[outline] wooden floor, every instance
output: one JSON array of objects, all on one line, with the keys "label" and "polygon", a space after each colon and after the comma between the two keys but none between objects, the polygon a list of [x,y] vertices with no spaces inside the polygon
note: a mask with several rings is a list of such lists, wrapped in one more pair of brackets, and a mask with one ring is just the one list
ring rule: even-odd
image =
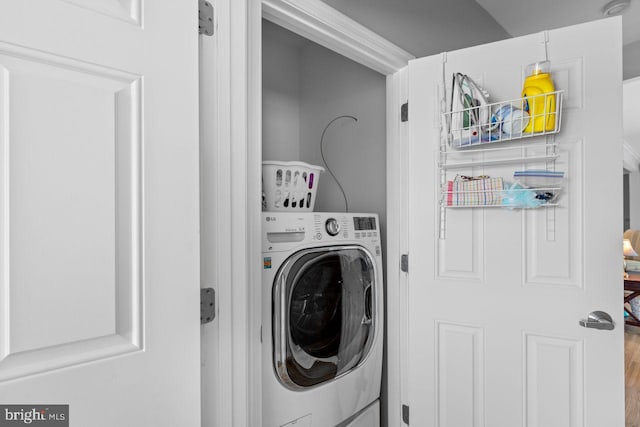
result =
[{"label": "wooden floor", "polygon": [[625,332],[625,391],[626,427],[640,427],[640,328],[630,328],[626,330],[634,332]]}]

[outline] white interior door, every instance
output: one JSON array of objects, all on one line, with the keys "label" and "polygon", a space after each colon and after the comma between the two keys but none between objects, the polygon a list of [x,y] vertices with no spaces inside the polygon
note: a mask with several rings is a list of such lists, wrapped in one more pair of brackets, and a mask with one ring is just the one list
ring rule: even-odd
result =
[{"label": "white interior door", "polygon": [[[621,20],[611,19],[537,34],[416,60],[409,65],[409,232],[409,400],[411,425],[449,427],[539,427],[624,426],[622,273],[621,258],[622,218],[621,171]],[[565,89],[562,129],[555,137],[560,156],[553,167],[566,173],[566,186],[556,208],[521,210],[498,208],[446,209],[446,222],[439,221],[439,114],[443,77],[449,90],[452,72],[463,72],[489,91],[493,102],[520,97],[526,65],[545,59],[545,45],[556,89]],[[501,176],[508,180],[516,169],[547,167],[547,163],[514,163],[461,168],[458,174]],[[583,328],[577,323],[595,309],[610,313],[616,326],[614,331]],[[529,155],[527,144],[546,143],[543,136],[522,141],[504,142],[493,146],[523,145],[515,157]],[[473,161],[505,158],[502,153],[466,154]],[[439,226],[444,225],[444,238],[439,238]]]},{"label": "white interior door", "polygon": [[30,0],[0,4],[0,404],[70,404],[70,426],[198,426],[200,418],[199,365],[199,314],[197,28],[197,1],[87,0]]}]

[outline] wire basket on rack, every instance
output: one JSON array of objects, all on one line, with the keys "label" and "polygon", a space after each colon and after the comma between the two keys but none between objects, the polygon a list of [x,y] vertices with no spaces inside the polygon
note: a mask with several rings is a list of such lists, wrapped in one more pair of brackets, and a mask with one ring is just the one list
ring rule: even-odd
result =
[{"label": "wire basket on rack", "polygon": [[447,208],[492,207],[497,207],[521,209],[529,209],[542,207],[557,206],[556,200],[563,187],[557,181],[555,186],[543,186],[525,187],[518,183],[505,183],[502,178],[481,177],[471,178],[457,176],[454,180],[448,181],[446,185],[442,190],[440,203]]},{"label": "wire basket on rack", "polygon": [[[464,148],[477,145],[558,133],[561,126],[562,102],[563,90],[557,91],[478,106],[472,105],[466,108],[443,113],[450,146],[457,148]],[[484,117],[484,122],[480,119]]]},{"label": "wire basket on rack", "polygon": [[263,211],[313,211],[319,179],[319,173],[324,172],[324,168],[299,161],[262,161],[262,178],[263,196],[262,205]]}]

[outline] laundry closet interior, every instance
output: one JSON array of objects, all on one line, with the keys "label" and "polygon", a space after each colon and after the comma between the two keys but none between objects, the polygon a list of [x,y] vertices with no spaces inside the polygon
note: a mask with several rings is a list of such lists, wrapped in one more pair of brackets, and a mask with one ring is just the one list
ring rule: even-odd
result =
[{"label": "laundry closet interior", "polygon": [[380,425],[380,390],[382,382],[384,335],[384,233],[386,222],[386,80],[383,75],[264,19],[262,23],[262,157],[263,211],[261,233],[263,257],[262,302],[262,425],[343,425],[352,427]]},{"label": "laundry closet interior", "polygon": [[[263,18],[262,26],[262,160],[299,161],[330,168],[344,190],[350,212],[370,212],[379,214],[383,231],[386,220],[386,81],[384,76],[337,53],[317,44]],[[319,175],[319,184],[314,210],[320,212],[346,212],[345,200],[334,178],[327,170]],[[326,129],[323,146],[326,165],[322,159],[320,145],[323,131],[330,122],[341,116],[352,116],[339,118]]]}]

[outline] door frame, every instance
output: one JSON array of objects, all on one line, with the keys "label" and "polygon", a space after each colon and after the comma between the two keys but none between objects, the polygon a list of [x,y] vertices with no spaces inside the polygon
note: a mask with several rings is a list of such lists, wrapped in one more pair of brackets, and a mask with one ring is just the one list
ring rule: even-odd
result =
[{"label": "door frame", "polygon": [[387,239],[386,268],[387,274],[386,311],[386,381],[383,385],[387,398],[387,415],[390,426],[400,426],[402,402],[406,400],[401,388],[401,312],[401,289],[405,289],[399,268],[401,247],[404,220],[400,217],[402,172],[400,160],[404,158],[403,136],[406,131],[400,121],[400,107],[407,99],[404,69],[413,56],[319,0],[211,0],[216,12],[216,32],[212,38],[201,38],[201,93],[213,94],[201,98],[201,227],[202,287],[215,287],[218,303],[215,324],[204,326],[202,337],[203,425],[261,426],[261,269],[261,214],[262,104],[261,23],[264,18],[386,76],[387,94],[387,188]]},{"label": "door frame", "polygon": [[201,288],[215,288],[216,310],[214,321],[201,328],[201,361],[202,425],[208,427],[219,426],[256,426],[254,402],[259,406],[260,377],[251,352],[252,343],[260,341],[260,330],[253,327],[252,311],[259,313],[260,301],[252,297],[258,294],[252,289],[260,280],[260,271],[251,266],[260,255],[260,239],[259,230],[260,212],[247,208],[249,200],[260,200],[261,189],[249,181],[253,178],[247,173],[260,165],[260,153],[252,152],[260,138],[261,122],[260,75],[253,70],[260,70],[260,25],[261,21],[260,0],[209,0],[215,11],[214,35],[200,37],[200,106]]}]

